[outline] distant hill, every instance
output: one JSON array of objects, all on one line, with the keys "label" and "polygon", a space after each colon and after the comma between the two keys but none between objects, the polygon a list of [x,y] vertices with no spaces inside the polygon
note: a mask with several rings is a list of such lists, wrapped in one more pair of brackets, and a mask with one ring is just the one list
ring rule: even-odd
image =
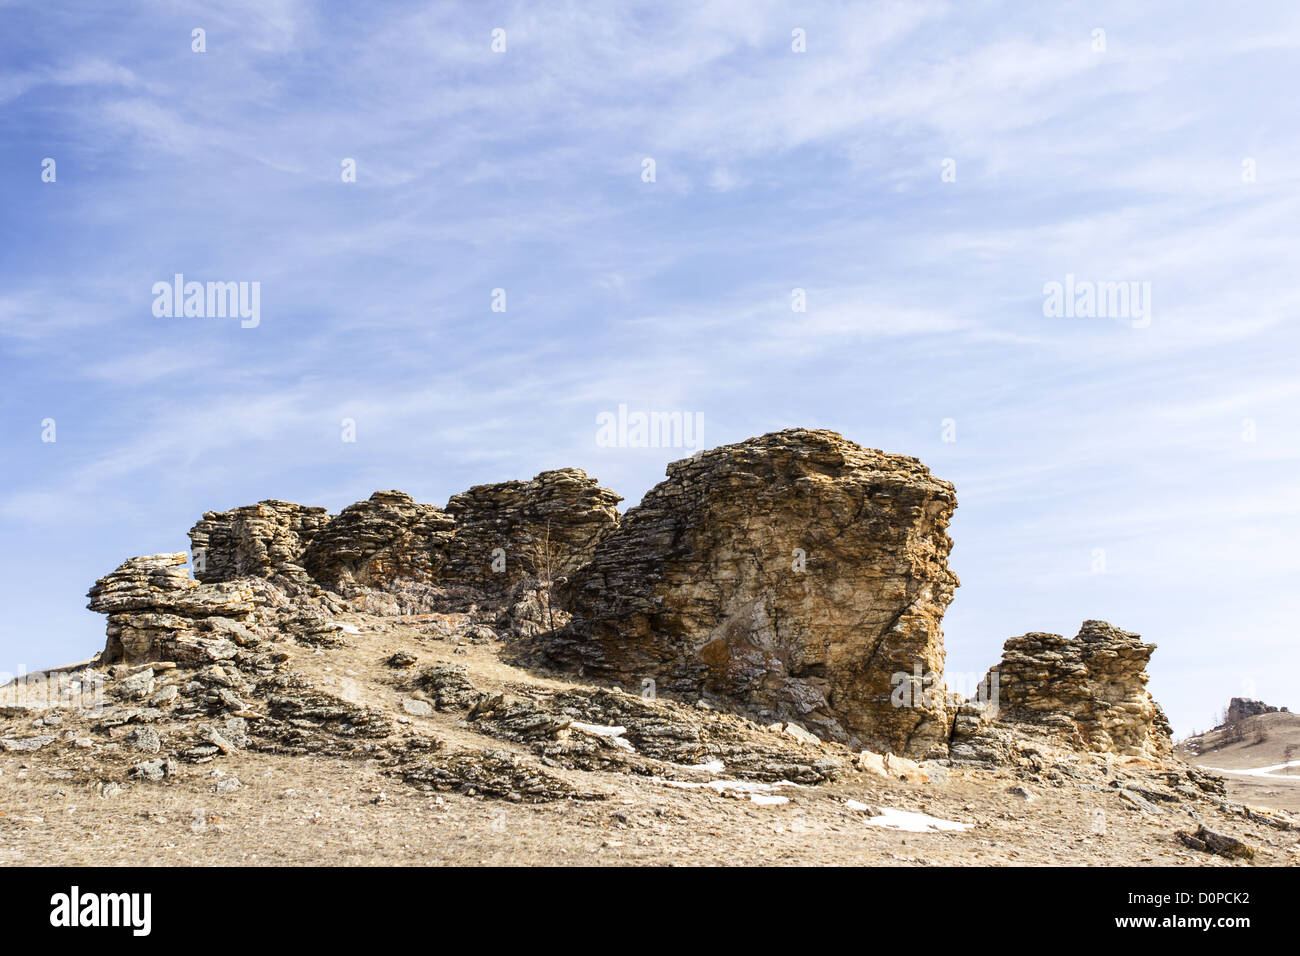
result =
[{"label": "distant hill", "polygon": [[1232,798],[1245,803],[1294,811],[1300,810],[1300,715],[1281,710],[1271,710],[1230,720],[1208,732],[1180,741],[1175,752],[1194,765],[1223,772]]}]

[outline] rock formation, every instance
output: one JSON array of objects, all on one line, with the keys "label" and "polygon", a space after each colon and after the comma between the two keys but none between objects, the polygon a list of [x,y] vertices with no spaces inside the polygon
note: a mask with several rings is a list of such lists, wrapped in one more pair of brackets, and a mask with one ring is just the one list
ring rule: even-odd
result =
[{"label": "rock formation", "polygon": [[502,593],[531,577],[555,580],[570,574],[589,561],[598,543],[617,528],[619,495],[604,488],[578,468],[544,471],[530,481],[512,481],[477,486],[451,498],[446,509],[455,519],[455,531],[440,578],[446,582],[479,588],[486,592]]},{"label": "rock formation", "polygon": [[381,587],[397,580],[431,581],[442,564],[454,529],[454,519],[437,506],[415,502],[409,495],[399,491],[377,491],[366,501],[350,505],[318,531],[303,553],[301,563],[310,575],[325,588],[346,594],[357,587]]},{"label": "rock formation", "polygon": [[294,595],[304,594],[331,603],[326,591],[353,597],[377,590],[412,599],[398,602],[399,610],[418,609],[427,589],[474,589],[458,595],[467,602],[503,602],[524,581],[537,578],[558,580],[587,562],[600,540],[618,526],[618,496],[575,468],[541,472],[534,480],[481,485],[453,497],[445,511],[398,491],[381,491],[331,517],[325,509],[272,500],[223,512],[207,512],[190,532],[197,578],[207,584],[255,577],[271,581]]},{"label": "rock formation", "polygon": [[277,500],[266,500],[254,505],[240,507],[224,512],[206,512],[189,532],[195,562],[194,575],[200,582],[213,583],[248,577],[270,579],[281,578],[306,586],[310,580],[299,563],[302,552],[330,518],[325,508],[305,506]]},{"label": "rock formation", "polygon": [[106,648],[102,656],[103,663],[123,662],[128,663],[163,660],[194,665],[230,658],[237,652],[240,639],[248,632],[244,625],[258,605],[256,587],[249,581],[206,584],[190,579],[184,552],[131,558],[95,584],[89,591],[89,609],[108,615]]},{"label": "rock formation", "polygon": [[[628,686],[741,712],[796,739],[817,738],[899,755],[985,762],[1010,761],[1026,735],[1049,735],[1075,749],[1160,758],[1170,753],[1169,724],[1146,690],[1145,666],[1155,646],[1103,622],[1087,621],[1075,639],[1035,632],[1006,641],[1004,659],[986,681],[994,707],[948,695],[942,685],[944,654],[940,623],[958,581],[947,565],[955,490],[914,459],[860,447],[829,431],[788,429],[670,463],[666,478],[620,520],[617,496],[577,469],[546,470],[533,479],[476,486],[451,498],[445,510],[398,491],[380,491],[338,513],[276,500],[204,515],[191,531],[196,579],[189,579],[183,553],[132,558],[91,587],[89,608],[109,615],[103,663],[205,665],[232,662],[269,674],[265,648],[281,638],[315,648],[336,646],[343,631],[336,614],[453,615],[464,641],[496,641],[502,633],[520,638],[521,656]],[[1233,699],[1228,721],[1275,709],[1254,701]]]},{"label": "rock formation", "polygon": [[909,695],[908,706],[895,706],[895,689],[918,675],[942,674],[944,657],[940,621],[958,583],[946,562],[951,543],[945,531],[956,503],[954,490],[915,459],[862,448],[829,431],[792,429],[712,450],[668,466],[667,480],[654,487],[601,544],[568,588],[568,608],[575,618],[562,632],[545,637],[548,660],[639,687],[652,680],[661,691],[709,695],[765,718],[796,720],[827,739],[857,742],[900,753],[921,754],[944,748],[950,724],[943,693]]},{"label": "rock formation", "polygon": [[[1143,643],[1137,634],[1117,629],[1104,621],[1085,621],[1073,640],[1056,634],[1034,632],[1006,640],[1002,662],[985,678],[990,690],[998,722],[1032,724],[1078,749],[1160,758],[1171,753],[1170,727],[1162,710],[1147,691],[1146,665],[1157,645]],[[975,735],[974,727],[957,727],[954,740]]]},{"label": "rock formation", "polygon": [[[1224,720],[1224,726],[1229,726],[1240,723],[1252,717],[1264,714],[1280,712],[1278,707],[1268,705],[1260,700],[1246,698],[1234,697],[1230,701]],[[1280,709],[1285,712],[1285,707]]]}]

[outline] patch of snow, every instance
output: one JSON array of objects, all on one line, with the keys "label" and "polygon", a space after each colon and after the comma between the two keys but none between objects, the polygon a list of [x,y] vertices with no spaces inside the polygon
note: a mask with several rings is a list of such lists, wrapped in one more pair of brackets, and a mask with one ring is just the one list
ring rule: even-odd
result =
[{"label": "patch of snow", "polygon": [[926,814],[899,810],[893,808],[883,807],[879,814],[866,820],[867,825],[881,828],[911,832],[962,831],[972,829],[974,824],[943,820]]},{"label": "patch of snow", "polygon": [[845,805],[847,809],[858,811],[866,811],[871,809],[867,804],[851,799],[846,801]]},{"label": "patch of snow", "polygon": [[672,781],[656,778],[657,782],[669,786],[686,789],[709,788],[722,795],[742,794],[758,805],[780,805],[788,802],[788,797],[772,793],[777,789],[783,787],[797,787],[801,785],[785,780],[772,783],[732,780],[716,780],[704,782]]},{"label": "patch of snow", "polygon": [[590,724],[574,721],[569,726],[578,730],[599,736],[616,737],[620,736],[626,732],[626,728],[621,726],[610,726]]},{"label": "patch of snow", "polygon": [[610,726],[590,724],[574,721],[568,725],[571,729],[608,739],[617,746],[631,752],[635,752],[631,743],[621,738],[627,728],[620,726]]},{"label": "patch of snow", "polygon": [[351,634],[360,634],[361,632],[359,627],[355,625],[341,622],[335,622],[335,626],[345,632]]},{"label": "patch of snow", "polygon": [[1211,767],[1204,768],[1215,772],[1236,775],[1265,778],[1296,783],[1300,783],[1300,776],[1279,774],[1275,772],[1293,767],[1300,767],[1300,760],[1294,760],[1285,763],[1259,768],[1233,770]]}]

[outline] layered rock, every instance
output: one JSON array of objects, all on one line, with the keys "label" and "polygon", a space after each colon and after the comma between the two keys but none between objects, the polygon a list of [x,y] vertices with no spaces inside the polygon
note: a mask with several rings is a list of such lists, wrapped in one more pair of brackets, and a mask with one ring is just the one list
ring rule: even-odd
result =
[{"label": "layered rock", "polygon": [[316,582],[333,591],[346,594],[358,587],[383,587],[395,581],[432,581],[444,561],[447,547],[454,532],[454,519],[437,506],[415,502],[411,496],[399,491],[377,491],[367,500],[349,506],[318,530],[301,556],[301,564]]},{"label": "layered rock", "polygon": [[995,704],[998,722],[1032,724],[1078,749],[1159,758],[1171,753],[1170,727],[1164,713],[1146,689],[1148,678],[1145,667],[1157,645],[1143,643],[1137,634],[1121,630],[1103,621],[1085,621],[1074,639],[1055,634],[1035,632],[1006,640],[1001,664],[991,670],[987,681],[997,683],[989,695]]},{"label": "layered rock", "polygon": [[90,610],[108,615],[106,645],[101,661],[133,663],[162,660],[193,664],[233,658],[241,641],[250,636],[245,624],[260,604],[256,589],[249,581],[206,584],[189,578],[185,553],[171,553],[130,558],[110,574],[96,581],[88,593]]},{"label": "layered rock", "polygon": [[307,585],[310,581],[300,563],[301,554],[330,519],[325,508],[306,506],[278,500],[265,500],[254,505],[240,507],[222,512],[206,512],[189,532],[194,558],[194,574],[199,581],[213,583],[247,577],[285,580]]},{"label": "layered rock", "polygon": [[475,587],[489,593],[502,593],[530,578],[553,581],[566,577],[590,560],[598,544],[618,527],[619,517],[616,508],[622,497],[600,485],[578,468],[544,471],[530,481],[511,481],[477,486],[451,498],[446,509],[455,518],[455,533],[439,576],[445,582]]},{"label": "layered rock", "polygon": [[949,721],[943,693],[908,693],[904,706],[896,706],[896,687],[912,690],[913,675],[941,675],[944,657],[940,620],[958,582],[946,564],[951,542],[945,532],[957,501],[951,484],[936,478],[916,459],[863,448],[830,431],[792,429],[712,450],[668,466],[667,478],[627,512],[617,531],[604,538],[567,588],[571,624],[545,639],[546,659],[638,687],[707,694],[765,718],[792,719],[828,739],[869,744],[875,749],[920,755],[945,748]]}]

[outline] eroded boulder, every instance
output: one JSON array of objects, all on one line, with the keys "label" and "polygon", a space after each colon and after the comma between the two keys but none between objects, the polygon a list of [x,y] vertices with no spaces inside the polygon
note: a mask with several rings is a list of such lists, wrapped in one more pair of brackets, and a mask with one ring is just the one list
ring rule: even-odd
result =
[{"label": "eroded boulder", "polygon": [[908,706],[895,706],[893,690],[916,673],[941,675],[944,657],[940,620],[959,581],[946,565],[951,543],[946,530],[956,503],[954,490],[913,458],[863,448],[827,430],[790,429],[709,451],[669,465],[667,474],[600,544],[566,590],[571,624],[541,640],[548,661],[621,682],[712,696],[764,718],[796,721],[824,738],[867,744],[877,749],[917,755],[946,748],[949,721],[943,693],[909,695]]},{"label": "eroded boulder", "polygon": [[302,554],[301,565],[321,586],[346,595],[357,587],[381,588],[398,581],[430,582],[443,563],[447,547],[454,531],[454,518],[435,505],[416,502],[410,495],[398,491],[377,491],[367,500],[348,506],[317,532]]},{"label": "eroded boulder", "polygon": [[202,583],[190,578],[185,552],[133,557],[96,582],[88,593],[90,610],[108,615],[106,645],[101,661],[106,664],[165,660],[194,664],[233,658],[240,644],[232,638],[248,632],[241,622],[247,621],[258,607],[259,595],[249,581]]},{"label": "eroded boulder", "polygon": [[996,679],[996,691],[992,693],[998,722],[1032,724],[1078,749],[1163,759],[1172,751],[1171,730],[1164,713],[1147,690],[1146,665],[1157,645],[1142,643],[1140,636],[1098,620],[1085,621],[1074,639],[1055,634],[1035,632],[1009,639],[1004,646],[1003,659],[986,680]]}]

